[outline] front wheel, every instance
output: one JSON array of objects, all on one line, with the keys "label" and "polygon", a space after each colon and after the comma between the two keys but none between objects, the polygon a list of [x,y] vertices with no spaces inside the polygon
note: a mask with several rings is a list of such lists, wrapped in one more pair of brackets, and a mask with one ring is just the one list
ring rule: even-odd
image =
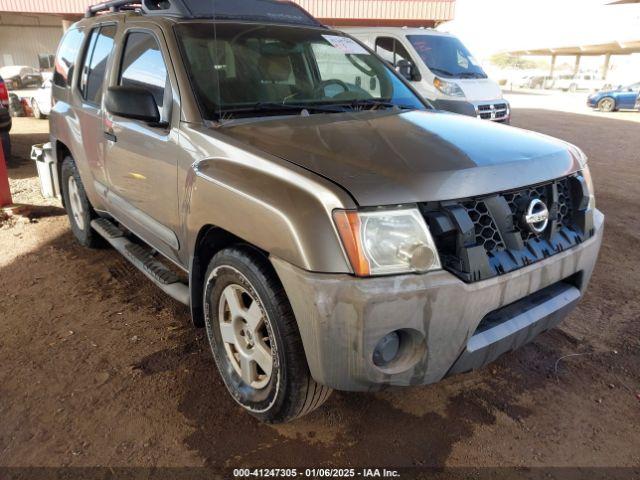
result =
[{"label": "front wheel", "polygon": [[283,288],[268,260],[259,252],[247,246],[224,249],[213,257],[206,274],[203,300],[207,334],[214,358],[225,385],[236,402],[260,420],[271,423],[287,422],[310,412],[322,405],[330,395],[331,389],[315,382],[311,376],[304,352],[295,317]]},{"label": "front wheel", "polygon": [[598,108],[600,111],[607,112],[613,112],[615,109],[615,101],[611,98],[607,97],[602,99],[598,102]]}]

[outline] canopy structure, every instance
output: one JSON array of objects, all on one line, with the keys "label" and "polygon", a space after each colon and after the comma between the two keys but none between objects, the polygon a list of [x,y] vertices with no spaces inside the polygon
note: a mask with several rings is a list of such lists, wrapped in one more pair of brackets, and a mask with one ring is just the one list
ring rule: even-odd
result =
[{"label": "canopy structure", "polygon": [[[610,60],[612,55],[627,55],[636,53],[640,53],[640,38],[637,39],[621,41],[619,40],[603,43],[550,47],[508,51],[508,55],[517,56],[529,55],[536,56],[551,56],[551,62],[550,76],[553,76],[556,62],[557,56],[575,56],[576,60],[574,70],[574,74],[578,74],[582,56],[605,56],[601,79],[606,80],[607,75],[609,68]],[[640,0],[634,0],[634,3],[640,3]],[[624,0],[628,4],[632,0]]]},{"label": "canopy structure", "polygon": [[605,43],[585,45],[565,46],[537,48],[533,49],[509,51],[508,53],[515,56],[524,55],[536,55],[551,56],[555,55],[578,56],[623,55],[635,53],[640,53],[640,36],[637,40],[625,41],[616,41]]}]

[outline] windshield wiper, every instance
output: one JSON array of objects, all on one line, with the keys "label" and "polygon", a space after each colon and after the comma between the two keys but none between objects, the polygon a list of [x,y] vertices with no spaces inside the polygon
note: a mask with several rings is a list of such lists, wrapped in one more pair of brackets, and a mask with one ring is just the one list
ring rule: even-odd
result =
[{"label": "windshield wiper", "polygon": [[223,116],[229,114],[261,112],[273,112],[294,111],[301,112],[305,110],[309,112],[327,112],[334,113],[344,111],[329,105],[311,105],[271,102],[256,102],[258,103],[236,108],[223,109],[221,113]]},{"label": "windshield wiper", "polygon": [[417,108],[415,106],[399,104],[394,103],[390,101],[371,99],[361,99],[357,100],[354,100],[350,102],[338,104],[339,106],[349,107],[353,110],[361,109],[368,107],[372,109],[383,108],[397,108],[403,110],[413,110]]},{"label": "windshield wiper", "polygon": [[450,77],[454,77],[456,75],[455,74],[445,69],[443,69],[435,67],[429,67],[429,68],[432,72],[437,73],[439,72],[440,74],[445,75]]},{"label": "windshield wiper", "polygon": [[469,78],[482,79],[487,78],[486,75],[475,72],[462,72],[458,74],[459,79],[460,78]]}]

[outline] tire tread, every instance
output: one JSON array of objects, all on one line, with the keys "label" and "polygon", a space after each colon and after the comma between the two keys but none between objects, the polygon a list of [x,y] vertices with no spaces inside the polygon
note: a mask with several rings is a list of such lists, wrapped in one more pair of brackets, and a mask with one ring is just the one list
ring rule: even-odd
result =
[{"label": "tire tread", "polygon": [[250,245],[237,245],[222,251],[215,255],[211,263],[212,267],[219,259],[221,255],[235,257],[242,265],[251,265],[260,280],[266,288],[269,297],[268,301],[272,303],[280,314],[278,320],[279,331],[284,344],[279,347],[284,349],[285,362],[288,367],[287,377],[289,380],[288,391],[283,403],[276,413],[258,416],[261,420],[271,423],[281,423],[290,421],[310,413],[322,405],[330,396],[332,389],[316,382],[311,376],[307,362],[297,322],[285,291],[273,268],[263,253]]}]

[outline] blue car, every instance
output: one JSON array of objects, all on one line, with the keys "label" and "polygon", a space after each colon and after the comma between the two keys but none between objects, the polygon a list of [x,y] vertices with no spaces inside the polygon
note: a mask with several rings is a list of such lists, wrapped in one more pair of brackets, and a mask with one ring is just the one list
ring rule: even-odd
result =
[{"label": "blue car", "polygon": [[622,86],[615,90],[601,91],[594,93],[588,97],[587,104],[589,107],[596,108],[601,111],[608,112],[612,112],[621,109],[632,109],[636,108],[636,102],[638,99],[640,91],[640,82],[627,86]]}]

